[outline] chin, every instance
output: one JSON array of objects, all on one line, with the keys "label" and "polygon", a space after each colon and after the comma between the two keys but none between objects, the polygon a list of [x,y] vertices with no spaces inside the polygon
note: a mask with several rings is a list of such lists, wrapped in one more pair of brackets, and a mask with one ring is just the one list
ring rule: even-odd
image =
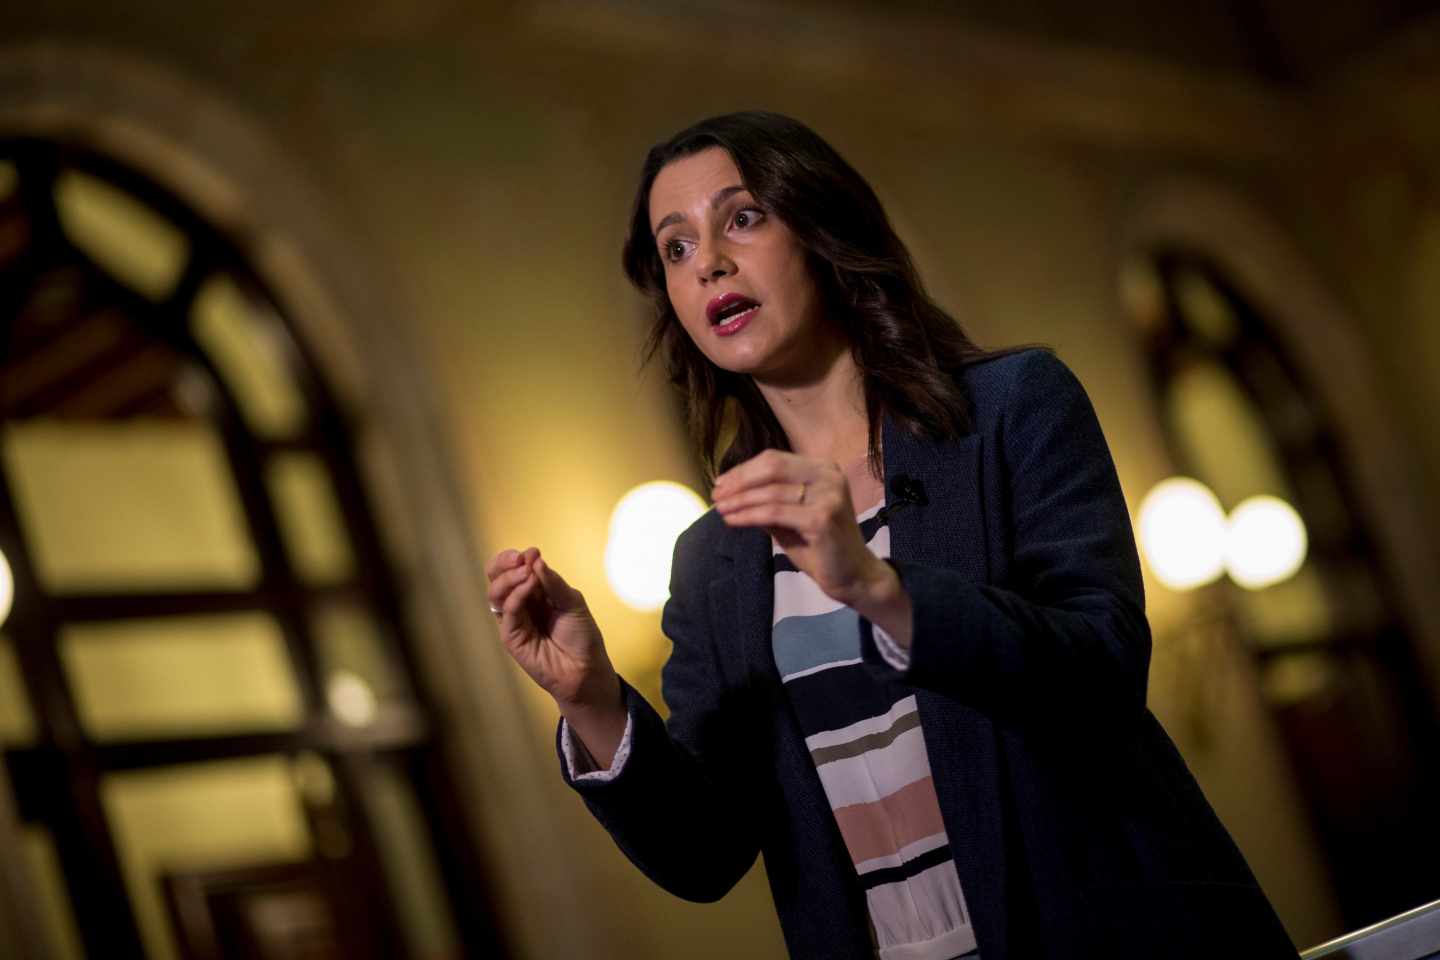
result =
[{"label": "chin", "polygon": [[750,350],[737,356],[735,352],[717,351],[705,353],[707,357],[713,365],[720,369],[733,374],[753,376],[763,371],[768,367],[763,356],[758,356]]}]

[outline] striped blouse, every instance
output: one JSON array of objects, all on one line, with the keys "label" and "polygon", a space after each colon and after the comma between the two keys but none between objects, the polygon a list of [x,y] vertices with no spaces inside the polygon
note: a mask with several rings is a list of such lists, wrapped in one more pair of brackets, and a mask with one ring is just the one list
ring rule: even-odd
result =
[{"label": "striped blouse", "polygon": [[[900,680],[861,662],[858,614],[826,595],[774,544],[774,601],[772,642],[775,661],[841,833],[865,893],[875,943],[881,960],[951,960],[960,956],[975,957],[976,941],[941,817],[913,690]],[[889,531],[880,503],[857,516],[868,549],[882,558],[889,556]],[[904,667],[908,655],[876,627],[874,634],[882,655],[895,666]]]}]

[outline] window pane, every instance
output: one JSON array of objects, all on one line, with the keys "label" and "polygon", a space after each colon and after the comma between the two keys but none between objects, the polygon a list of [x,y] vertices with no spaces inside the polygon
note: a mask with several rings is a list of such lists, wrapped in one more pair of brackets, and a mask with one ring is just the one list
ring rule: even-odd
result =
[{"label": "window pane", "polygon": [[160,878],[165,871],[230,868],[261,863],[304,861],[311,855],[311,840],[286,760],[277,757],[197,764],[187,767],[108,775],[102,782],[102,800],[116,842],[126,883],[150,960],[177,960],[176,947],[162,900]]},{"label": "window pane", "polygon": [[403,933],[412,956],[440,958],[460,956],[460,948],[449,907],[449,902],[430,840],[430,835],[423,813],[413,789],[402,771],[393,765],[376,765],[366,782],[365,803],[374,824],[376,841],[388,876],[390,893],[395,897]]},{"label": "window pane", "polygon": [[82,960],[84,954],[62,870],[50,831],[40,826],[24,825],[20,831],[22,856],[25,870],[32,882],[36,905],[40,908],[39,926],[45,933],[51,953],[61,960]]},{"label": "window pane", "polygon": [[192,331],[232,391],[246,423],[257,433],[273,437],[293,434],[302,428],[306,410],[294,377],[293,346],[279,319],[258,299],[246,295],[231,277],[218,274],[204,283],[197,298],[192,319]]},{"label": "window pane", "polygon": [[35,721],[11,639],[0,633],[0,742],[9,745],[26,745],[35,741]]},{"label": "window pane", "polygon": [[292,563],[299,577],[310,583],[329,583],[348,579],[354,566],[338,502],[326,467],[319,457],[312,454],[295,453],[275,456],[270,463],[268,480],[278,519]]},{"label": "window pane", "polygon": [[1259,590],[1240,590],[1236,592],[1236,605],[1238,617],[1247,636],[1261,646],[1278,646],[1324,640],[1331,635],[1337,625],[1331,597],[1314,561],[1308,561],[1292,578]]},{"label": "window pane", "polygon": [[379,701],[406,700],[410,694],[401,666],[396,660],[385,634],[370,612],[356,605],[337,603],[320,608],[315,615],[314,624],[318,655],[323,675],[328,678],[338,671],[349,671],[363,680]]},{"label": "window pane", "polygon": [[253,613],[210,617],[183,617],[66,627],[61,636],[61,651],[83,724],[92,736],[103,739],[169,735],[194,736],[240,731],[297,728],[303,720],[303,705],[278,625],[266,614]]},{"label": "window pane", "polygon": [[1305,652],[1276,657],[1263,666],[1262,678],[1264,693],[1274,705],[1286,706],[1329,696],[1340,682],[1341,668],[1332,654],[1320,652]]},{"label": "window pane", "polygon": [[1198,477],[1212,488],[1227,511],[1249,496],[1264,494],[1279,496],[1294,505],[1295,497],[1290,490],[1267,427],[1248,395],[1229,371],[1215,363],[1196,362],[1177,375],[1167,389],[1168,414],[1185,462],[1193,465]]},{"label": "window pane", "polygon": [[258,577],[258,566],[220,440],[212,428],[201,422],[147,420],[109,423],[38,421],[3,425],[3,451],[15,488],[20,516],[32,543],[40,578],[47,588],[57,591],[251,587]]},{"label": "window pane", "polygon": [[1239,332],[1240,324],[1230,304],[1203,274],[1193,269],[1181,269],[1174,278],[1175,293],[1183,320],[1195,334],[1212,345],[1222,347],[1233,341]]},{"label": "window pane", "polygon": [[161,300],[172,291],[180,275],[188,249],[187,239],[176,227],[130,194],[108,183],[83,173],[68,171],[58,176],[55,187],[55,201],[63,229],[73,243],[118,279],[154,300]]}]

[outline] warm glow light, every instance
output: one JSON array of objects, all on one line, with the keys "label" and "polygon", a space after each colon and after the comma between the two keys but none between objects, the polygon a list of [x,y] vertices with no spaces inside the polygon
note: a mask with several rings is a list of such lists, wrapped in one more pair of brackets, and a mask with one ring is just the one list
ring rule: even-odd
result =
[{"label": "warm glow light", "polygon": [[2,552],[0,552],[0,627],[4,624],[11,610],[14,596],[14,584],[12,572],[7,560]]},{"label": "warm glow light", "polygon": [[1202,483],[1190,478],[1174,477],[1157,484],[1141,503],[1138,519],[1139,541],[1149,566],[1164,585],[1177,590],[1193,589],[1217,579],[1224,570],[1226,534],[1225,514],[1215,494]]},{"label": "warm glow light", "polygon": [[1276,584],[1294,575],[1302,566],[1307,552],[1308,538],[1303,520],[1292,506],[1280,498],[1266,495],[1250,497],[1237,506],[1230,515],[1225,562],[1230,577],[1241,586],[1254,590]]},{"label": "warm glow light", "polygon": [[366,726],[374,720],[377,712],[377,699],[369,684],[357,674],[347,670],[337,670],[331,675],[327,684],[327,699],[332,712],[343,722],[351,726]]},{"label": "warm glow light", "polygon": [[704,501],[688,487],[668,480],[641,484],[623,496],[612,512],[604,561],[607,576],[612,588],[624,603],[637,610],[652,611],[660,608],[668,597],[673,548],[677,537],[707,510]]}]

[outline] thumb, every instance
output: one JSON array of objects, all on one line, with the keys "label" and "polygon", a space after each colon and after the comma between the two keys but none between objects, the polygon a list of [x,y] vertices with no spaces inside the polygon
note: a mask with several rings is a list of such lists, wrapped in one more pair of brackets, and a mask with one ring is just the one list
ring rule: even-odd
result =
[{"label": "thumb", "polygon": [[534,569],[551,605],[559,612],[581,612],[586,608],[583,596],[579,591],[569,585],[559,573],[550,568],[543,558],[536,558]]}]

